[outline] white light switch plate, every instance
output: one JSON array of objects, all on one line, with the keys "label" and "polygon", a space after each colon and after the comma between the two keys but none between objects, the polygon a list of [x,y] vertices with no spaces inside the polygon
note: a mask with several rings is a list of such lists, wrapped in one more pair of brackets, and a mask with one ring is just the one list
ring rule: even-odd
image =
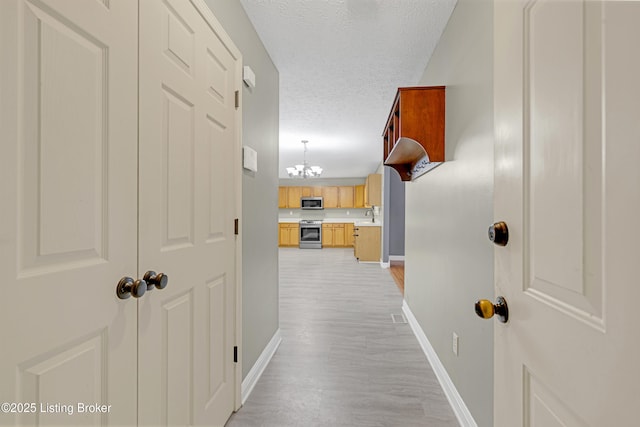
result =
[{"label": "white light switch plate", "polygon": [[248,146],[243,146],[243,166],[244,168],[257,173],[257,152]]}]

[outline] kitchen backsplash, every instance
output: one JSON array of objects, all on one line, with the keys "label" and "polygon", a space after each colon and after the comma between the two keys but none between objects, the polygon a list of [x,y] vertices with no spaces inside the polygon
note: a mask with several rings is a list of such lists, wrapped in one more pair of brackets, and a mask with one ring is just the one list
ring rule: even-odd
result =
[{"label": "kitchen backsplash", "polygon": [[368,219],[370,219],[370,216],[365,216],[365,212],[370,209],[366,208],[360,208],[338,209],[333,208],[331,209],[327,209],[316,211],[311,210],[289,209],[279,209],[279,219],[283,220],[290,219],[299,219],[320,220],[337,218],[344,219],[348,219],[353,218],[354,221]]}]

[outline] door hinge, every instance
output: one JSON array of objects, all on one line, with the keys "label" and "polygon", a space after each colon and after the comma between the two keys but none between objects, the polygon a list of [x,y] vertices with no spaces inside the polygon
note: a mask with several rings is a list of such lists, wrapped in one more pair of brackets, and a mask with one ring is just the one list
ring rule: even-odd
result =
[{"label": "door hinge", "polygon": [[239,108],[240,104],[239,94],[239,90],[236,90],[235,93],[235,107],[236,109]]},{"label": "door hinge", "polygon": [[234,353],[233,360],[234,358],[234,363],[237,363],[238,361],[238,347],[236,346],[234,346]]},{"label": "door hinge", "polygon": [[239,234],[239,220],[237,217],[234,221],[234,234],[237,235]]}]

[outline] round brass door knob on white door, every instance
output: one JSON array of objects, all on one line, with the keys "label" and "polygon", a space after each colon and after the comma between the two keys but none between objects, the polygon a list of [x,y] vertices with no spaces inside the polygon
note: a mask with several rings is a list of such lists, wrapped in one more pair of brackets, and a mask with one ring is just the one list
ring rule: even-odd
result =
[{"label": "round brass door knob on white door", "polygon": [[508,228],[506,223],[502,221],[493,224],[489,227],[488,232],[488,236],[490,241],[499,246],[506,246],[508,242],[509,238],[509,233]]},{"label": "round brass door knob on white door", "polygon": [[163,273],[157,273],[154,271],[148,270],[143,277],[143,279],[147,284],[147,290],[152,290],[154,287],[158,289],[163,289],[167,286],[168,282],[168,276]]},{"label": "round brass door knob on white door", "polygon": [[123,277],[118,283],[116,290],[116,293],[119,299],[127,299],[132,296],[135,298],[139,298],[143,296],[147,289],[147,283],[143,280],[139,279],[135,280],[130,277]]},{"label": "round brass door knob on white door", "polygon": [[475,311],[478,316],[485,319],[488,319],[496,315],[500,322],[505,323],[508,321],[509,314],[506,300],[501,296],[497,296],[495,304],[488,300],[484,299],[480,300],[475,303]]}]

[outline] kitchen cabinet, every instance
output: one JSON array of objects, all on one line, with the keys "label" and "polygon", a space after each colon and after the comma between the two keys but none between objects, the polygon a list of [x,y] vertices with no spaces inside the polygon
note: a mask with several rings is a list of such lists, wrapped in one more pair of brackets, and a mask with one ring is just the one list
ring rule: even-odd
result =
[{"label": "kitchen cabinet", "polygon": [[300,200],[302,192],[302,187],[292,186],[287,188],[287,208],[301,208]]},{"label": "kitchen cabinet", "polygon": [[382,197],[381,192],[382,182],[382,178],[381,174],[371,174],[366,177],[364,192],[364,203],[365,207],[377,206],[381,206],[381,201]]},{"label": "kitchen cabinet", "polygon": [[403,182],[413,180],[444,162],[445,158],[445,86],[436,87],[421,87],[399,88],[386,124],[383,134],[383,160],[385,165],[393,167],[399,174]]},{"label": "kitchen cabinet", "polygon": [[[323,247],[345,247],[349,246],[346,233],[347,233],[347,224],[343,223],[323,223],[322,226],[322,243]],[[354,224],[349,224],[352,226]]]},{"label": "kitchen cabinet", "polygon": [[324,197],[324,209],[339,208],[360,208],[369,207],[373,205],[379,206],[381,199],[381,175],[374,174],[367,178],[367,184],[354,186],[280,186],[278,190],[278,207],[281,209],[300,209],[300,197]]},{"label": "kitchen cabinet", "polygon": [[357,208],[363,208],[365,207],[364,200],[365,189],[365,185],[356,185],[358,186],[354,186],[354,207]]},{"label": "kitchen cabinet", "polygon": [[299,246],[299,223],[279,223],[279,246]]},{"label": "kitchen cabinet", "polygon": [[301,187],[301,196],[304,197],[321,197],[322,195],[322,187],[320,186],[303,186],[305,187]]},{"label": "kitchen cabinet", "polygon": [[322,246],[325,247],[333,247],[333,224],[322,224]]},{"label": "kitchen cabinet", "polygon": [[381,232],[381,227],[377,226],[355,226],[354,229],[355,233],[354,246],[354,256],[360,261],[378,262],[380,260]]},{"label": "kitchen cabinet", "polygon": [[333,240],[334,246],[339,247],[345,247],[346,245],[345,232],[345,225],[343,224],[334,224],[333,233]]},{"label": "kitchen cabinet", "polygon": [[354,235],[353,237],[354,231],[354,224],[352,223],[345,223],[345,246],[349,247],[353,247],[354,243]]},{"label": "kitchen cabinet", "polygon": [[330,186],[326,187],[322,187],[322,196],[324,200],[324,208],[338,208],[339,206],[338,202],[339,192],[337,186]]},{"label": "kitchen cabinet", "polygon": [[354,208],[354,186],[339,186],[338,189],[338,206],[341,208]]},{"label": "kitchen cabinet", "polygon": [[287,208],[288,206],[288,187],[279,187],[278,192],[278,207],[281,208]]}]

